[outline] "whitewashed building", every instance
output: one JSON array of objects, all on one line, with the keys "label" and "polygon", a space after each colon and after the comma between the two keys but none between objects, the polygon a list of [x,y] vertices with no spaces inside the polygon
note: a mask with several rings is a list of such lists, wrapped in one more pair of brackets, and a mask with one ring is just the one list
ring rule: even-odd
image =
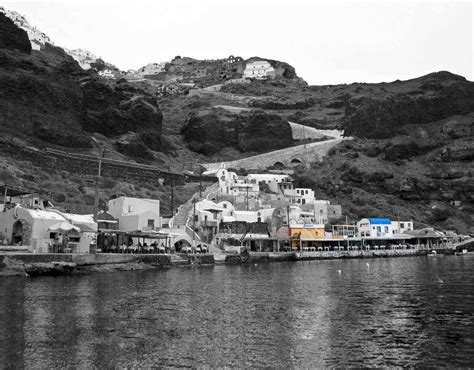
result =
[{"label": "whitewashed building", "polygon": [[255,62],[250,62],[246,64],[246,68],[245,68],[243,77],[246,78],[264,79],[269,78],[275,78],[275,70],[268,61],[253,61]]},{"label": "whitewashed building", "polygon": [[108,213],[119,221],[119,229],[125,231],[144,231],[155,230],[161,228],[160,207],[160,201],[153,199],[142,199],[122,196],[118,198],[113,199],[108,202]]},{"label": "whitewashed building", "polygon": [[295,188],[293,189],[289,189],[284,191],[284,195],[288,198],[290,202],[299,205],[310,204],[314,204],[315,200],[315,198],[314,191],[308,188]]},{"label": "whitewashed building", "polygon": [[394,221],[390,222],[392,223],[393,234],[404,234],[408,232],[409,231],[413,231],[414,229],[413,225],[413,221]]},{"label": "whitewashed building", "polygon": [[100,71],[99,70],[98,75],[102,77],[111,79],[115,79],[115,75],[112,70],[108,69],[104,69],[106,70]]},{"label": "whitewashed building", "polygon": [[366,238],[388,238],[393,236],[393,232],[392,221],[387,218],[365,218],[357,222],[357,226],[359,233],[359,237]]}]

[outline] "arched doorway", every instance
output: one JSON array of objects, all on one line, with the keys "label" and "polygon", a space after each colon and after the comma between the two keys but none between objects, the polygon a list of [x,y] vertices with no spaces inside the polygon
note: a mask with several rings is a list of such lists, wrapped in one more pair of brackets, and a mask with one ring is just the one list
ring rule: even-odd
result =
[{"label": "arched doorway", "polygon": [[11,240],[13,245],[14,244],[25,245],[29,245],[30,241],[31,233],[31,227],[27,221],[23,219],[18,219],[20,220],[15,221],[13,225],[12,236]]},{"label": "arched doorway", "polygon": [[188,247],[189,249],[191,247],[190,243],[187,240],[183,239],[180,239],[174,243],[174,247],[176,252],[188,251]]}]

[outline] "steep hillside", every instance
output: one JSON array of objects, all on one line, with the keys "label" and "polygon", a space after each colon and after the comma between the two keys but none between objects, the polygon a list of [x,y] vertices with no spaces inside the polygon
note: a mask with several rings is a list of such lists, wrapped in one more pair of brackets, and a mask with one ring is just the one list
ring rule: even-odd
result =
[{"label": "steep hillside", "polygon": [[433,225],[443,229],[452,229],[462,232],[474,233],[474,113],[462,116],[454,116],[438,121],[427,123],[413,123],[406,127],[403,134],[396,134],[384,139],[356,139],[345,143],[332,150],[323,163],[315,163],[308,169],[300,169],[295,176],[298,185],[312,187],[319,196],[329,198],[343,205],[345,212],[353,221],[365,216],[390,216],[395,219],[399,216],[403,219],[413,219],[418,226]]},{"label": "steep hillside", "polygon": [[[17,19],[17,26],[0,12],[0,133],[13,154],[15,145],[29,153],[50,148],[97,156],[105,152],[108,158],[152,164],[163,171],[195,170],[201,162],[231,161],[259,153],[294,145],[288,121],[320,129],[338,129],[355,139],[336,146],[325,159],[297,172],[295,176],[299,185],[312,187],[319,196],[342,204],[347,215],[354,220],[360,217],[383,215],[413,219],[421,225],[433,224],[440,227],[473,232],[474,215],[474,146],[474,83],[448,72],[438,72],[410,80],[374,84],[358,83],[330,86],[308,86],[288,63],[257,57],[246,59],[234,56],[215,60],[199,60],[187,57],[177,57],[164,64],[152,63],[119,79],[103,79],[93,70],[84,71],[65,51],[45,41],[39,49],[30,47],[27,31],[17,27],[25,18]],[[77,194],[72,171],[47,166],[35,173],[28,158],[19,156],[13,162],[10,155],[0,155],[2,176],[17,185],[48,187],[46,170],[53,171],[54,183],[60,193],[80,202],[90,196],[90,188]],[[145,172],[135,177],[123,174],[118,188],[109,183],[110,192],[144,193],[143,180],[158,181],[161,177]],[[269,79],[242,79],[247,63],[267,60],[273,70]],[[159,197],[169,206],[169,182],[162,187],[151,185],[147,195]],[[107,65],[96,59],[97,70]],[[178,196],[187,193],[183,186]],[[90,176],[90,171],[78,175]],[[61,180],[68,186],[58,186]]]},{"label": "steep hillside", "polygon": [[31,45],[29,41],[28,36],[26,32],[17,28],[12,20],[5,15],[0,11],[0,35],[2,35],[0,39],[0,49],[14,50],[18,50],[20,52],[30,54],[32,49]]}]

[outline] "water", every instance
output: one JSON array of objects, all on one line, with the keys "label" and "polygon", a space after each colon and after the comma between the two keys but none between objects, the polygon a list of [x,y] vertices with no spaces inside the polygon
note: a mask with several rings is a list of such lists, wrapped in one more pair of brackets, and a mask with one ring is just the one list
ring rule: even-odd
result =
[{"label": "water", "polygon": [[16,278],[0,278],[0,367],[48,368],[71,366],[89,367],[136,366],[193,367],[214,366],[249,367],[420,366],[474,366],[474,257],[447,256],[362,260],[290,262],[239,266],[220,266],[201,268],[176,268],[165,271],[148,271],[92,274],[87,276],[45,277],[32,279]]}]

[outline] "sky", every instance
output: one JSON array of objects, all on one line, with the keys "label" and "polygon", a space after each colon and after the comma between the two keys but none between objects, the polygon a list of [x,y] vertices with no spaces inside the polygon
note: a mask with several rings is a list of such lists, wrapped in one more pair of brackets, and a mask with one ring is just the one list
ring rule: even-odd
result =
[{"label": "sky", "polygon": [[474,81],[473,44],[473,28],[474,8],[473,1],[379,1],[255,0],[140,0],[4,1],[0,0],[0,5],[25,15],[29,22],[48,35],[55,44],[71,49],[85,48],[123,70],[140,68],[148,63],[167,61],[178,55],[202,59],[218,59],[233,55],[245,58],[256,56],[284,61],[294,66],[298,75],[313,85],[318,85],[360,82],[387,82],[412,78],[437,71],[446,70]]}]

